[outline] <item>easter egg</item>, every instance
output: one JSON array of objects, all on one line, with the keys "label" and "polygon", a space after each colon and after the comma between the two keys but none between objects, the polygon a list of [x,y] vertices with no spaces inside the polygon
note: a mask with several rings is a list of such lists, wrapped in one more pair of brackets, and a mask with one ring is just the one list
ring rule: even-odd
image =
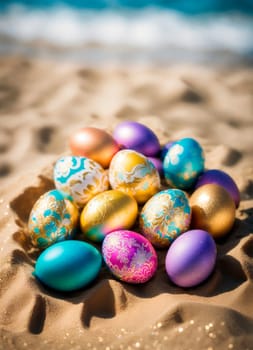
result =
[{"label": "easter egg", "polygon": [[39,248],[43,249],[57,242],[71,238],[78,223],[79,217],[78,209],[76,207],[73,203],[71,197],[67,197],[61,192],[57,190],[52,190],[47,192],[40,197],[34,205],[30,214],[28,222],[28,231],[33,245]]},{"label": "easter egg", "polygon": [[97,194],[104,191],[108,189],[109,183],[107,172],[102,168],[100,164],[90,159],[84,157],[76,156],[64,156],[57,161],[54,168],[54,180],[56,188],[72,196],[74,201],[79,207],[83,207],[89,200]]},{"label": "easter egg", "polygon": [[96,278],[100,270],[102,262],[102,258],[101,255],[97,249],[88,243],[80,241],[69,240],[67,241],[58,243],[46,249],[39,257],[36,263],[33,275],[46,285],[49,287],[59,291],[73,291],[87,286]]},{"label": "easter egg", "polygon": [[197,141],[191,138],[185,138],[173,143],[169,149],[164,159],[163,164],[164,174],[166,182],[172,187],[176,187],[185,190],[190,189],[194,185],[197,180],[198,176],[204,171],[204,158],[203,151],[201,147]]},{"label": "easter egg", "polygon": [[234,201],[237,208],[238,207],[240,202],[240,193],[238,188],[236,184],[232,178],[226,173],[220,170],[216,169],[212,169],[206,171],[199,177],[195,186],[195,189],[207,184],[215,184],[219,185],[229,192]]},{"label": "easter egg", "polygon": [[157,255],[151,243],[144,237],[136,232],[124,230],[118,230],[107,235],[104,240],[102,246],[102,254],[105,262],[111,273],[121,280],[125,282],[137,284],[140,283],[144,283],[151,279],[157,269]]},{"label": "easter egg", "polygon": [[90,240],[97,242],[101,242],[109,232],[120,229],[128,229],[132,227],[136,220],[138,213],[138,206],[135,199],[127,194],[116,190],[109,190],[97,195],[89,201],[82,211],[80,219],[81,229],[84,234],[84,237]]},{"label": "easter egg", "polygon": [[191,230],[186,232],[175,240],[171,245],[167,253],[165,263],[166,271],[170,279],[177,285],[181,287],[193,287],[201,283],[209,277],[215,267],[216,259],[216,246],[212,237],[208,232],[201,230]]},{"label": "easter egg", "polygon": [[187,196],[183,191],[176,189],[170,189],[159,192],[149,199],[142,209],[140,215],[140,221],[139,221],[141,233],[155,246],[160,247],[168,247],[174,239],[189,228],[191,217],[191,211]]},{"label": "easter egg", "polygon": [[157,170],[161,178],[162,176],[163,178],[163,165],[162,161],[158,158],[154,157],[148,157],[148,158],[153,164]]},{"label": "easter egg", "polygon": [[214,184],[209,184],[200,187],[193,193],[190,199],[190,204],[192,211],[192,218],[191,227],[208,231],[214,238],[220,238],[227,234],[231,229],[234,223],[235,217],[235,206],[234,202],[232,198],[226,190],[222,187],[218,185]]},{"label": "easter egg", "polygon": [[138,203],[143,203],[146,201],[159,190],[160,186],[160,178],[158,172],[152,162],[143,155],[135,151],[131,150],[121,150],[114,156],[111,162],[109,169],[109,181],[112,188],[118,190],[122,191],[132,196],[136,199]]},{"label": "easter egg", "polygon": [[119,124],[115,129],[113,135],[114,139],[116,140],[118,144],[124,146],[124,148],[131,149],[141,153],[147,156],[156,156],[160,151],[160,144],[158,139],[154,132],[146,126],[140,123],[132,121],[127,121]]},{"label": "easter egg", "polygon": [[101,129],[92,127],[85,127],[78,130],[70,136],[70,148],[73,155],[82,156],[89,158],[99,163],[104,168],[108,168],[111,160],[114,154],[120,149],[119,146],[112,136],[105,131]]}]

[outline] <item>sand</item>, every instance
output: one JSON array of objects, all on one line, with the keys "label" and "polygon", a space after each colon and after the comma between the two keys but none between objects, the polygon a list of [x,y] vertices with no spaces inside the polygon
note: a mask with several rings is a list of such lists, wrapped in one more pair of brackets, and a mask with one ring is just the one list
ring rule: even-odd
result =
[{"label": "sand", "polygon": [[[82,65],[32,60],[16,57],[0,58],[0,243],[0,349],[171,349],[176,350],[253,349],[253,219],[253,165],[252,161],[253,141],[253,70],[249,67],[218,68],[189,65],[172,65],[168,67],[143,66],[113,67],[86,67]],[[198,287],[187,289],[178,288],[169,281],[165,273],[164,262],[166,251],[159,251],[159,268],[154,278],[145,285],[129,285],[119,282],[104,268],[95,282],[87,289],[67,294],[54,292],[44,287],[35,280],[32,273],[38,252],[32,248],[26,233],[26,226],[29,213],[39,195],[52,188],[52,165],[59,156],[68,152],[68,138],[72,131],[84,126],[97,126],[111,132],[116,125],[126,119],[130,119],[145,123],[157,133],[162,144],[186,136],[196,138],[204,148],[207,168],[217,168],[228,172],[236,180],[241,192],[241,204],[237,210],[235,224],[229,235],[221,242],[217,242],[218,256],[215,271],[208,280]]]}]

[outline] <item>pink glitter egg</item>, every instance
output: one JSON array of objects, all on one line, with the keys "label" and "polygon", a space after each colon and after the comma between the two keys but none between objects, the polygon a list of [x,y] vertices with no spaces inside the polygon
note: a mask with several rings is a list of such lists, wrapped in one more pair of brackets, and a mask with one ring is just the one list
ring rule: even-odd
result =
[{"label": "pink glitter egg", "polygon": [[119,230],[110,233],[104,239],[102,247],[102,254],[105,262],[112,274],[122,281],[135,284],[144,283],[151,279],[157,269],[158,260],[156,252],[151,243],[143,236],[133,231],[123,230]]}]

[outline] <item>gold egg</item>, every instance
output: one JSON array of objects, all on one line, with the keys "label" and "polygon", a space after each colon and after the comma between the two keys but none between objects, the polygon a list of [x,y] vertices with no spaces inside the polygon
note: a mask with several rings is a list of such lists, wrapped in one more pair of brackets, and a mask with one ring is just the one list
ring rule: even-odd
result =
[{"label": "gold egg", "polygon": [[135,199],[127,194],[116,190],[109,190],[95,196],[87,203],[82,212],[80,219],[81,229],[87,239],[97,242],[101,242],[107,233],[120,229],[130,229],[134,224],[138,214],[138,206]]},{"label": "gold egg", "polygon": [[235,205],[233,199],[225,189],[215,184],[209,184],[201,187],[196,190],[192,195],[190,199],[190,204],[192,211],[192,216],[191,227],[197,229],[202,229],[208,231],[215,239],[220,238],[227,234],[231,229],[234,223],[235,217]]},{"label": "gold egg", "polygon": [[148,160],[145,156],[133,150],[121,150],[114,156],[111,162],[109,170],[109,181],[112,188],[126,193],[134,197],[138,203],[144,203],[156,193],[160,190],[160,178],[158,172],[152,162]]},{"label": "gold egg", "polygon": [[112,136],[105,131],[101,129],[92,127],[86,127],[79,130],[72,134],[70,138],[70,148],[73,155],[86,157],[91,159],[101,164],[103,168],[108,168],[111,160],[114,155],[120,148],[116,141],[114,140]]}]

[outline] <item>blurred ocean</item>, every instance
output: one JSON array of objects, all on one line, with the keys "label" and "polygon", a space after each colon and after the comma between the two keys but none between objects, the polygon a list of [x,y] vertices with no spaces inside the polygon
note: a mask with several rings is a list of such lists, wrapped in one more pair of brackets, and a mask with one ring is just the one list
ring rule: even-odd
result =
[{"label": "blurred ocean", "polygon": [[129,0],[15,0],[0,0],[0,54],[7,54],[11,53],[41,56],[50,56],[71,59],[84,60],[89,62],[120,61],[148,62],[189,61],[227,62],[240,61],[253,62],[253,0]]}]

